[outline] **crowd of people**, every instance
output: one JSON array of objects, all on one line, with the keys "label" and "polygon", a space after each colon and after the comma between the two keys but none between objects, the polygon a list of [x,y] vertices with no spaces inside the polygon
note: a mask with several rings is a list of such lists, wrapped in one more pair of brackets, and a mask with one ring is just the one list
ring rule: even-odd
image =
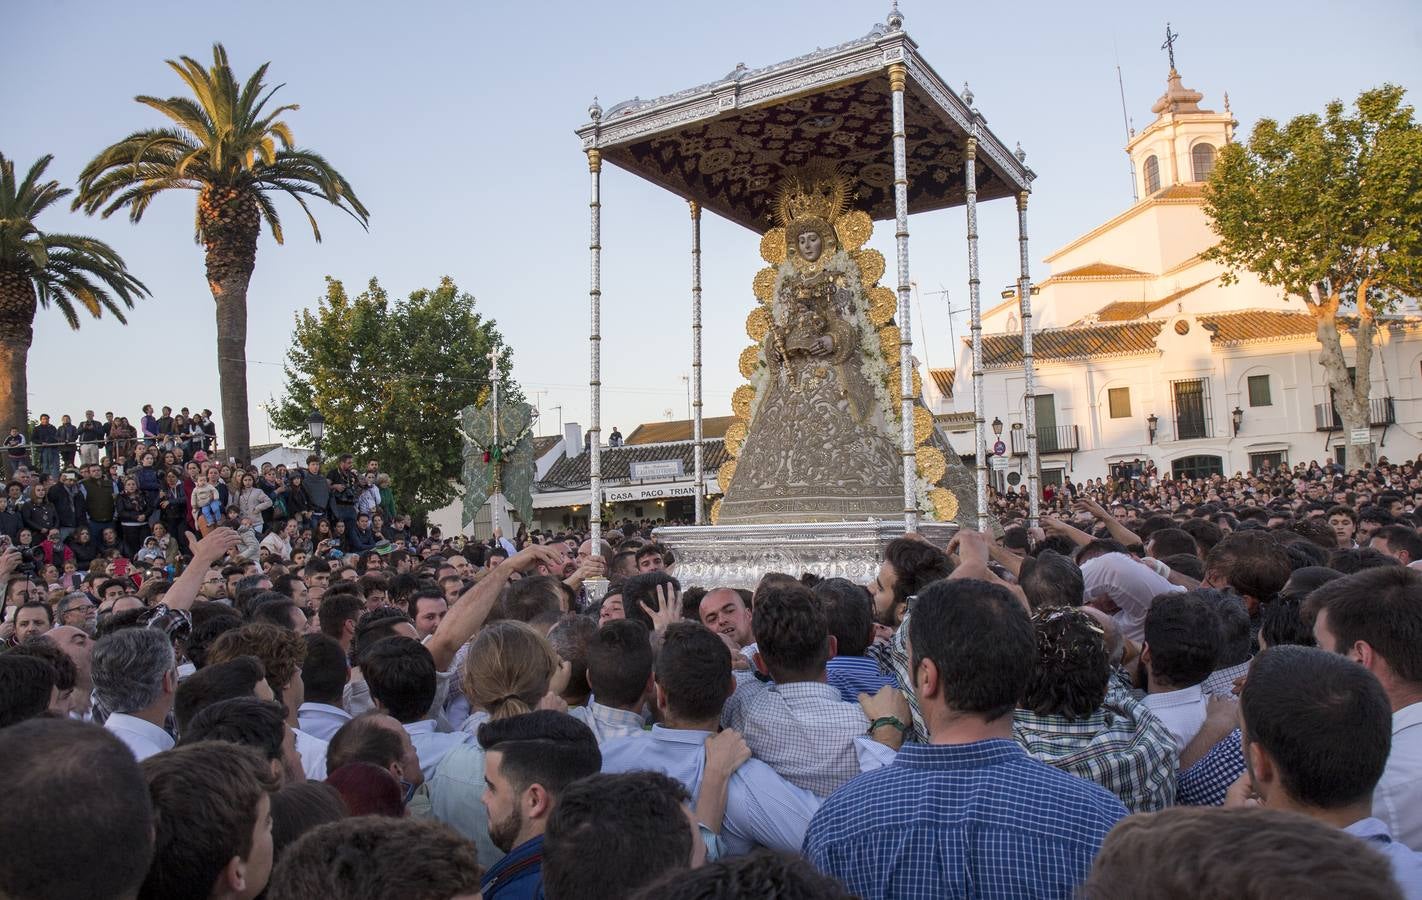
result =
[{"label": "crowd of people", "polygon": [[[0,781],[9,810],[0,825],[0,895],[17,898],[213,897],[618,900],[625,898],[1422,897],[1422,695],[1422,469],[1413,461],[1351,473],[1313,465],[1259,475],[1177,482],[1144,468],[1121,480],[1064,486],[1030,528],[1020,494],[996,498],[992,533],[963,529],[944,547],[913,534],[890,542],[869,585],[799,573],[767,574],[754,589],[679,580],[675,558],[638,522],[616,523],[596,545],[582,531],[497,533],[485,541],[412,532],[379,489],[379,465],[311,460],[305,473],[225,468],[195,455],[167,471],[186,502],[174,526],[130,536],[101,516],[99,567],[66,567],[74,535],[44,530],[39,553],[26,515],[48,472],[16,474],[20,527],[32,536],[0,553],[5,649],[0,655]],[[368,508],[333,500],[345,484],[370,492]],[[123,498],[97,461],[99,497]],[[164,556],[139,559],[156,537]]]}]

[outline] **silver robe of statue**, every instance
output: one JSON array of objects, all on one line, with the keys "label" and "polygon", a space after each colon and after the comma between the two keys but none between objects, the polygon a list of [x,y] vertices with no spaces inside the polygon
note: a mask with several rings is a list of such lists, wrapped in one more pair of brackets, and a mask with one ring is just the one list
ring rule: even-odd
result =
[{"label": "silver robe of statue", "polygon": [[786,238],[797,258],[783,268],[772,310],[773,322],[762,344],[767,379],[738,459],[734,478],[722,501],[718,524],[845,521],[902,516],[903,496],[901,459],[885,425],[885,414],[865,370],[859,319],[866,307],[857,280],[840,272],[848,266],[824,266],[837,256],[846,264],[849,257],[833,247],[833,230],[811,221]]}]

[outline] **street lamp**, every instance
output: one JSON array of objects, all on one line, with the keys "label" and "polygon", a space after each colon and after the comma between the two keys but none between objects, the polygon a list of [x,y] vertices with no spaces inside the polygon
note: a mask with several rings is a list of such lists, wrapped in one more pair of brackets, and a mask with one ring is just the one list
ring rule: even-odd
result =
[{"label": "street lamp", "polygon": [[1241,427],[1244,414],[1243,410],[1237,405],[1232,411],[1231,415],[1234,435],[1238,435]]},{"label": "street lamp", "polygon": [[321,443],[324,436],[325,424],[324,418],[318,410],[313,409],[307,420],[307,424],[308,432],[312,439],[314,444],[313,451],[315,455],[320,456],[320,451]]},{"label": "street lamp", "polygon": [[1153,413],[1147,417],[1147,422],[1149,438],[1149,442],[1153,444],[1156,440],[1159,418]]},{"label": "street lamp", "polygon": [[995,417],[991,425],[995,437],[1000,437],[1002,433],[1004,425],[1000,417]]}]

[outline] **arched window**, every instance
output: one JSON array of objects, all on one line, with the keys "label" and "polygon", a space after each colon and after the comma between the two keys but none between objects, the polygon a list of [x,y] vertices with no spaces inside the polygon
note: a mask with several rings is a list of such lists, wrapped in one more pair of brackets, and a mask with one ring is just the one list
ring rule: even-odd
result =
[{"label": "arched window", "polygon": [[1145,161],[1143,169],[1145,188],[1147,195],[1157,192],[1160,188],[1160,180],[1159,165],[1157,157],[1153,155],[1148,157]]},{"label": "arched window", "polygon": [[1208,180],[1215,166],[1216,152],[1214,146],[1208,143],[1199,143],[1192,148],[1192,159],[1193,179],[1197,182],[1203,182]]},{"label": "arched window", "polygon": [[1196,455],[1185,457],[1172,461],[1172,474],[1177,479],[1196,479],[1207,478],[1213,475],[1223,475],[1222,457],[1211,455]]}]

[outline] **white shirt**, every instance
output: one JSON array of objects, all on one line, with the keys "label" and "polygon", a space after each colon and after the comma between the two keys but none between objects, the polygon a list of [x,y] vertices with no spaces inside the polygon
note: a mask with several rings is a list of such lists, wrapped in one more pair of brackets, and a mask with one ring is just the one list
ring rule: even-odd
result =
[{"label": "white shirt", "polygon": [[1144,704],[1167,728],[1175,738],[1178,751],[1183,751],[1201,728],[1206,718],[1206,697],[1200,684],[1179,690],[1159,693],[1149,693],[1143,699]]},{"label": "white shirt", "polygon": [[282,560],[289,560],[291,553],[291,545],[280,532],[274,531],[268,534],[261,542],[260,546],[277,556]]},{"label": "white shirt", "polygon": [[1415,850],[1422,850],[1422,702],[1417,702],[1394,712],[1391,751],[1383,774],[1375,790],[1373,805],[1373,815],[1387,824],[1388,829],[1395,840]]},{"label": "white shirt", "polygon": [[298,709],[298,718],[300,729],[310,735],[328,742],[341,727],[353,717],[342,708],[314,702],[304,702]]},{"label": "white shirt", "polygon": [[1081,566],[1084,583],[1085,599],[1088,603],[1102,597],[1109,598],[1120,609],[1113,616],[1123,635],[1137,644],[1143,640],[1143,624],[1152,599],[1162,593],[1184,592],[1185,588],[1170,582],[1129,555],[1116,552],[1096,557]]},{"label": "white shirt", "polygon": [[473,736],[465,732],[440,733],[436,731],[436,722],[430,718],[402,725],[409,735],[418,755],[422,772],[426,780],[431,779],[438,764],[449,751],[458,745],[471,741]]},{"label": "white shirt", "polygon": [[131,715],[119,713],[113,713],[107,718],[104,727],[125,743],[139,761],[173,748],[175,741],[163,728]]},{"label": "white shirt", "polygon": [[328,742],[312,735],[299,728],[293,728],[296,747],[302,759],[303,770],[308,780],[313,781],[324,781],[326,777],[326,761]]}]

